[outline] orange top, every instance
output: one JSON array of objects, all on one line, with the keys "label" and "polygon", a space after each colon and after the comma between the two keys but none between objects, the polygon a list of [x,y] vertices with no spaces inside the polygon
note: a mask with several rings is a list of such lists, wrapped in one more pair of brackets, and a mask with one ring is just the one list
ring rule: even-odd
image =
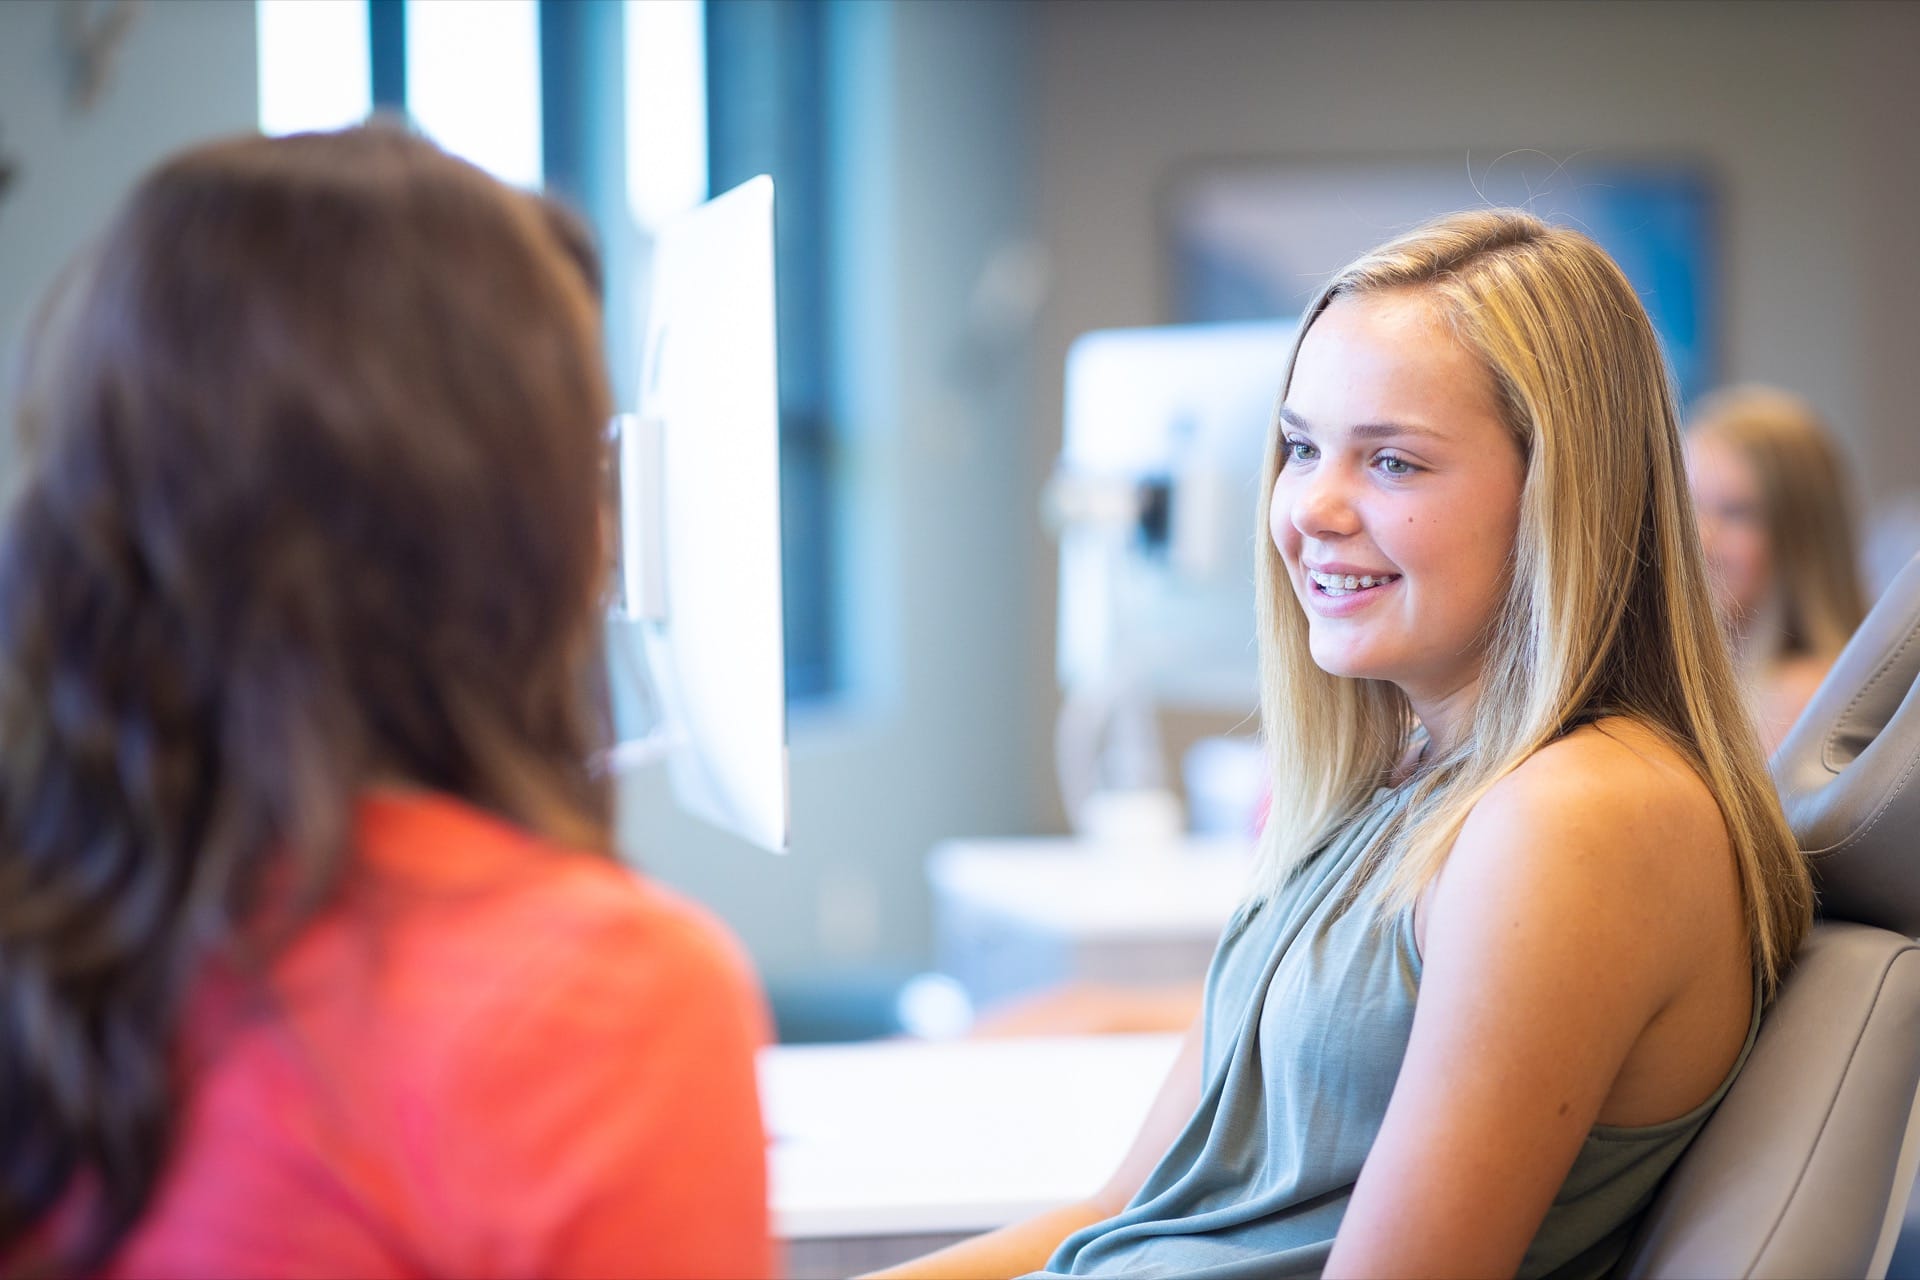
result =
[{"label": "orange top", "polygon": [[766,1036],[765,1012],[745,957],[719,925],[698,908],[603,859],[556,847],[447,797],[388,794],[366,801],[357,819],[357,862],[341,894],[274,962],[264,990],[211,976],[197,994],[184,1039],[186,1095],[168,1169],[146,1215],[109,1267],[110,1276],[495,1276],[748,1277],[774,1274],[753,1055]]}]

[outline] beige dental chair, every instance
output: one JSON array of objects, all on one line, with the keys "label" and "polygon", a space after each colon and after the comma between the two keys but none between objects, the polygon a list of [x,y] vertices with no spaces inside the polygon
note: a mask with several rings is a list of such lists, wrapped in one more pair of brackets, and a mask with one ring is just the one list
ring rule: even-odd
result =
[{"label": "beige dental chair", "polygon": [[1920,1153],[1915,1101],[1920,1081],[1920,884],[1920,558],[1892,582],[1771,762],[1789,820],[1813,866],[1821,916],[1761,1028],[1750,1060],[1728,1096],[1664,1186],[1618,1274],[1634,1277],[1882,1278],[1901,1228]]}]

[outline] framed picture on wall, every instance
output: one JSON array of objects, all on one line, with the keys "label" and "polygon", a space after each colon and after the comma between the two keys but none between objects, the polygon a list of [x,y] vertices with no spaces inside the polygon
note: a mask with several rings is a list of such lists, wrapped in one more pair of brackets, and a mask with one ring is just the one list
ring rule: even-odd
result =
[{"label": "framed picture on wall", "polygon": [[1623,158],[1588,152],[1563,162],[1539,151],[1510,152],[1489,164],[1470,166],[1467,155],[1371,159],[1304,158],[1211,165],[1181,173],[1167,196],[1173,320],[1184,322],[1239,321],[1298,315],[1329,276],[1363,251],[1440,213],[1507,204],[1584,231],[1615,257],[1641,296],[1673,367],[1683,404],[1712,388],[1720,372],[1720,225],[1716,185],[1703,163],[1679,157]]}]

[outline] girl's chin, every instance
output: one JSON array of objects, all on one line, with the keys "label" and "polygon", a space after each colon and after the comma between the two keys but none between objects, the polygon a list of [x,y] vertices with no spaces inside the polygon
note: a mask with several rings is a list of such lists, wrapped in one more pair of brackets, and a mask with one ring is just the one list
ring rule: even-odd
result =
[{"label": "girl's chin", "polygon": [[1350,679],[1382,678],[1378,664],[1367,661],[1364,656],[1345,651],[1325,652],[1314,650],[1313,657],[1316,665],[1327,674]]}]

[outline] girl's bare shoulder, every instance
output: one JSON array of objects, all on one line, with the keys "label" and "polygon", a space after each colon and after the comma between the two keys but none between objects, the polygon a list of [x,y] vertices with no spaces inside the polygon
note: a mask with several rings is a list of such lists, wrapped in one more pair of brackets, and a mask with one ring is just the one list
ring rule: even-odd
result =
[{"label": "girl's bare shoulder", "polygon": [[[1720,809],[1711,791],[1677,746],[1653,728],[1622,716],[1580,727],[1538,751],[1493,786],[1475,808],[1461,834],[1464,844],[1486,835],[1501,844],[1523,847],[1544,841],[1555,847],[1583,850],[1603,863],[1604,878],[1621,877],[1636,889],[1682,889],[1697,876],[1716,885],[1729,841]],[[1675,855],[1705,853],[1707,858]]]}]

